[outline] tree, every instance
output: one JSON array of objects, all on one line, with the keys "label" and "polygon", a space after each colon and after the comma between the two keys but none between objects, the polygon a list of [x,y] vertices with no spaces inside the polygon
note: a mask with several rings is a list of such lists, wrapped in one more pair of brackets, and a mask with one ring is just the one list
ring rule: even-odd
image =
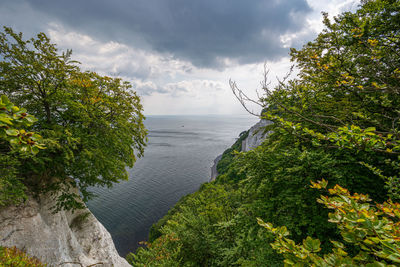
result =
[{"label": "tree", "polygon": [[381,0],[363,1],[359,10],[354,13],[346,12],[334,18],[334,22],[329,21],[328,14],[324,14],[324,23],[326,27],[314,41],[307,43],[301,50],[291,49],[292,59],[300,70],[299,79],[292,80],[286,84],[280,84],[273,93],[265,86],[267,97],[263,98],[264,105],[275,109],[276,114],[285,114],[286,118],[292,121],[299,121],[312,128],[330,132],[341,126],[352,124],[360,126],[361,128],[374,127],[383,134],[391,133],[398,124],[399,89],[400,69],[398,58],[400,54],[400,47],[399,43],[400,33],[398,25],[400,5],[399,1]]},{"label": "tree", "polygon": [[38,193],[50,191],[57,194],[56,210],[82,208],[80,196],[71,192],[70,187],[79,187],[84,201],[92,196],[86,189],[90,186],[110,186],[114,183],[128,178],[126,167],[132,167],[137,156],[142,156],[146,140],[146,132],[143,122],[144,118],[139,96],[131,90],[131,85],[119,78],[101,76],[93,72],[81,71],[77,62],[71,60],[71,50],[64,52],[60,55],[57,48],[44,33],[39,33],[35,39],[23,40],[22,33],[17,34],[10,28],[5,27],[0,36],[0,55],[2,59],[0,63],[0,93],[8,95],[17,105],[25,108],[38,119],[33,129],[42,135],[46,141],[47,149],[40,152],[34,160],[27,160],[18,171],[23,176],[25,184]]},{"label": "tree", "polygon": [[[285,266],[388,266],[395,266],[400,263],[400,204],[394,203],[390,200],[382,204],[372,205],[368,195],[358,194],[352,194],[346,189],[337,185],[328,191],[331,196],[322,196],[317,200],[335,212],[329,214],[329,221],[336,224],[340,231],[344,241],[356,247],[359,252],[355,255],[350,255],[343,243],[337,241],[331,240],[334,246],[332,252],[323,256],[319,253],[321,249],[319,240],[308,237],[304,239],[302,244],[295,244],[295,242],[287,237],[290,234],[285,226],[274,228],[272,224],[268,223],[264,223],[261,219],[258,219],[259,224],[264,227],[275,236],[275,240],[271,246],[285,257]],[[312,188],[325,189],[327,185],[327,181],[323,180],[316,183],[312,182]]]},{"label": "tree", "polygon": [[[400,54],[400,33],[398,25],[400,18],[400,5],[399,1],[381,0],[363,1],[356,12],[346,12],[334,18],[334,21],[330,21],[327,14],[323,14],[326,27],[315,40],[308,43],[301,49],[291,49],[291,56],[300,71],[298,77],[289,81],[288,75],[272,90],[270,89],[266,70],[262,84],[265,94],[258,103],[263,107],[263,117],[274,122],[269,130],[278,131],[282,129],[298,138],[298,142],[308,145],[324,147],[327,151],[342,150],[353,150],[363,166],[386,181],[386,188],[393,198],[398,198],[400,175],[400,145],[399,124],[400,112],[398,108],[400,104],[400,66],[398,58]],[[235,82],[231,82],[232,90],[241,103],[254,102],[241,92]]]},{"label": "tree", "polygon": [[[265,87],[267,95],[263,100],[267,107],[265,115],[275,122],[274,128],[280,131],[284,131],[294,136],[305,146],[323,149],[327,153],[334,153],[344,160],[346,154],[351,154],[351,161],[345,161],[353,170],[347,179],[352,185],[350,190],[364,193],[368,191],[381,201],[384,194],[375,194],[381,189],[379,184],[385,180],[388,195],[393,199],[399,200],[399,175],[400,165],[399,120],[400,114],[398,107],[400,102],[399,75],[400,32],[398,27],[400,6],[398,1],[375,0],[377,1],[363,1],[359,10],[355,13],[347,12],[336,17],[332,23],[324,13],[324,21],[326,28],[314,41],[307,44],[300,50],[292,49],[291,53],[300,70],[299,79],[290,81],[286,84],[281,83],[274,92]],[[350,195],[347,190],[337,186],[330,192],[339,196],[331,198],[323,197],[319,200],[329,208],[336,207],[335,213],[330,215],[331,220],[338,224],[343,239],[357,249],[364,251],[356,256],[350,256],[352,251],[345,252],[342,243],[335,241],[332,253],[321,256],[320,245],[328,243],[308,237],[299,245],[285,237],[288,233],[285,227],[274,228],[271,224],[260,223],[272,233],[278,236],[272,246],[284,255],[286,264],[300,266],[336,266],[343,264],[350,266],[383,266],[387,264],[398,264],[398,219],[393,213],[399,205],[389,201],[383,205],[388,209],[375,210],[366,200],[364,194]],[[371,172],[375,178],[368,183],[363,182],[356,170],[363,168]],[[382,227],[390,232],[380,232]],[[363,214],[371,216],[364,219]],[[380,240],[383,235],[386,239]]]}]

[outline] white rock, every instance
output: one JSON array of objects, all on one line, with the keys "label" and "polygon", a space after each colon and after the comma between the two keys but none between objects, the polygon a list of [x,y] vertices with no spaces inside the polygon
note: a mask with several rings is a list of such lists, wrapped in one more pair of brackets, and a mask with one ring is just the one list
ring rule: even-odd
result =
[{"label": "white rock", "polygon": [[264,132],[264,127],[272,123],[271,121],[264,120],[260,120],[260,121],[250,128],[248,136],[245,140],[242,141],[242,152],[246,152],[254,148],[259,146],[265,139],[269,132]]},{"label": "white rock", "polygon": [[[242,147],[241,151],[246,152],[260,145],[265,139],[270,132],[266,132],[264,131],[264,127],[272,123],[271,121],[264,120],[260,120],[260,121],[250,128],[249,131],[248,137],[242,141]],[[221,159],[223,155],[219,155],[218,157],[214,159],[214,162],[212,167],[211,168],[211,175],[210,182],[215,180],[218,175],[218,173],[216,167],[218,163]]]},{"label": "white rock", "polygon": [[94,266],[112,266],[121,267],[130,266],[124,258],[120,257],[116,249],[110,234],[88,209],[79,210],[74,213],[62,211],[52,215],[50,208],[53,202],[52,198],[48,196],[37,200],[31,198],[25,203],[18,206],[10,206],[1,208],[0,213],[0,246],[10,247],[15,246],[20,249],[37,258],[50,266],[85,266],[102,263]]},{"label": "white rock", "polygon": [[218,156],[214,159],[213,167],[212,165],[211,170],[211,177],[209,181],[210,181],[210,182],[215,180],[218,175],[217,166],[218,162],[221,160],[222,156],[222,154]]}]

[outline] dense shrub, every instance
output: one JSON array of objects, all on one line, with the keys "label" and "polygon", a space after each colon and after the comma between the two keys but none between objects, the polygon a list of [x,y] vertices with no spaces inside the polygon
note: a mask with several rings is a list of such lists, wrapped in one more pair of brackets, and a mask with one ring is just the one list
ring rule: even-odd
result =
[{"label": "dense shrub", "polygon": [[47,266],[40,262],[37,258],[29,256],[20,250],[15,247],[10,248],[6,247],[1,247],[0,245],[0,264],[1,266],[10,267],[18,266],[19,267],[43,267]]}]

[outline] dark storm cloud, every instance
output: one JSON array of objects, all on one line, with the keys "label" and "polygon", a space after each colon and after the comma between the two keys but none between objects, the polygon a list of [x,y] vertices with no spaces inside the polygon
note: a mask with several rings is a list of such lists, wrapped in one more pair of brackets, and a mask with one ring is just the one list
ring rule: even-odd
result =
[{"label": "dark storm cloud", "polygon": [[210,67],[216,67],[225,65],[220,59],[232,59],[237,60],[241,63],[250,63],[276,59],[287,54],[288,50],[283,48],[279,38],[281,34],[296,32],[304,26],[304,16],[311,11],[305,0],[194,0],[112,0],[59,1],[53,0],[2,0],[1,6],[13,5],[18,11],[18,4],[26,9],[28,6],[42,16],[35,19],[31,14],[24,19],[23,14],[18,14],[26,25],[34,24],[36,19],[43,20],[43,16],[76,30],[103,40],[114,40],[130,45],[145,47],[162,52],[167,52],[178,58],[182,58],[190,61],[197,66]]}]

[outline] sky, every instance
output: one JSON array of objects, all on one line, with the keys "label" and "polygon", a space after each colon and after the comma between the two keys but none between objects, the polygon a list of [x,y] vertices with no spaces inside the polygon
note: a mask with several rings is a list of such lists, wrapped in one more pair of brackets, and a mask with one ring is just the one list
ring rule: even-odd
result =
[{"label": "sky", "polygon": [[[80,62],[82,70],[89,70],[130,81],[134,89],[141,97],[145,115],[193,115],[216,114],[246,114],[245,110],[235,98],[229,86],[229,79],[234,80],[240,89],[256,100],[262,78],[264,62],[269,67],[272,86],[277,77],[284,77],[291,65],[289,54],[289,47],[301,48],[305,43],[313,40],[323,28],[321,11],[326,12],[332,17],[344,11],[355,10],[359,4],[359,0],[170,0],[71,0],[67,1],[55,0],[0,0],[0,26],[11,26],[15,31],[22,32],[25,38],[30,38],[41,32],[45,32],[61,51],[72,49],[73,53],[72,58]],[[255,112],[259,112],[256,106],[248,106]]]}]

